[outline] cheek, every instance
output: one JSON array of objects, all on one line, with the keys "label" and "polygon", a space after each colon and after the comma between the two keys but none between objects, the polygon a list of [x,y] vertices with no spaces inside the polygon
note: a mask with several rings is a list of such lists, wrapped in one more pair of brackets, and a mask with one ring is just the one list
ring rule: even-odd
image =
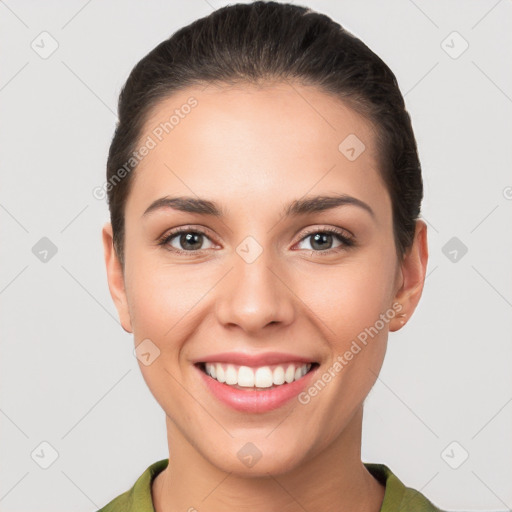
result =
[{"label": "cheek", "polygon": [[341,265],[318,268],[313,272],[304,272],[296,282],[297,294],[310,311],[313,318],[317,317],[317,324],[324,332],[326,337],[333,345],[341,350],[347,342],[355,337],[366,328],[374,325],[381,315],[390,309],[393,293],[395,266],[392,251],[377,251],[371,250],[346,259]]},{"label": "cheek", "polygon": [[[129,300],[135,345],[149,347],[151,360],[148,365],[139,359],[140,371],[149,389],[162,408],[167,411],[180,410],[181,397],[180,384],[182,376],[179,370],[179,359],[184,339],[186,339],[190,328],[190,315],[201,294],[199,290],[193,291],[194,282],[187,273],[180,269],[160,266],[156,267],[147,256],[138,255],[131,260],[137,262],[131,270],[129,278]],[[150,344],[145,340],[150,340]]]},{"label": "cheek", "polygon": [[202,298],[206,301],[208,292],[214,287],[216,276],[212,275],[212,271],[198,266],[154,264],[155,258],[141,254],[136,256],[131,260],[138,262],[130,269],[129,278],[129,301],[132,318],[132,324],[136,340],[151,338],[158,345],[168,345],[172,339],[181,339],[180,335],[193,319],[194,314],[201,309]]}]

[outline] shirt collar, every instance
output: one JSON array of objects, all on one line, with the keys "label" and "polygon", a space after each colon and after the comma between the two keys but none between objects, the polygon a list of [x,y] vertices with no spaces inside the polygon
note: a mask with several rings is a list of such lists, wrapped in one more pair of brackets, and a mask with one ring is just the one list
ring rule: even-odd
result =
[{"label": "shirt collar", "polygon": [[[392,472],[389,467],[383,464],[363,462],[363,464],[371,474],[385,486],[385,492],[380,512],[390,512],[402,510],[401,506],[408,505],[404,510],[414,508],[415,504],[419,506],[417,510],[434,511],[439,510],[426,500],[422,494],[406,487]],[[129,491],[117,498],[116,509],[118,503],[123,505],[123,509],[127,512],[155,512],[153,505],[151,490],[154,478],[168,466],[169,458],[158,461],[148,466]],[[115,509],[109,505],[97,512],[109,512]],[[427,503],[429,508],[424,508]],[[124,498],[123,503],[119,502]]]}]

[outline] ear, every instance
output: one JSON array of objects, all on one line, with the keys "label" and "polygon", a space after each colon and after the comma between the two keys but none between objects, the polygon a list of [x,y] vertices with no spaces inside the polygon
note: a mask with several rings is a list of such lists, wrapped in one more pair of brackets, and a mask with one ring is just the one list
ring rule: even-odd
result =
[{"label": "ear", "polygon": [[399,282],[395,297],[393,302],[402,305],[401,309],[397,309],[397,314],[390,323],[389,331],[392,332],[399,330],[409,319],[412,315],[420,299],[423,290],[428,260],[427,226],[423,220],[417,220],[413,244],[405,255],[398,272]]},{"label": "ear", "polygon": [[108,284],[111,296],[117,309],[121,324],[124,330],[129,333],[133,333],[125,289],[123,269],[113,244],[113,233],[111,224],[108,223],[103,226],[102,235]]}]

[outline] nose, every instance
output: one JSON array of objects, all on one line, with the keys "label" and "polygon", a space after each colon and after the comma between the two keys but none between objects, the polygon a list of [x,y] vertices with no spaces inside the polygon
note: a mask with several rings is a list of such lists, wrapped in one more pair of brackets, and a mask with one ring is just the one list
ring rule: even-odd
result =
[{"label": "nose", "polygon": [[275,325],[289,325],[293,320],[295,315],[293,286],[286,274],[284,267],[271,260],[268,250],[262,252],[255,261],[247,262],[237,254],[234,255],[233,268],[219,284],[216,300],[216,313],[218,321],[226,327],[235,325],[242,329],[248,334],[256,335],[262,332],[266,326]]}]

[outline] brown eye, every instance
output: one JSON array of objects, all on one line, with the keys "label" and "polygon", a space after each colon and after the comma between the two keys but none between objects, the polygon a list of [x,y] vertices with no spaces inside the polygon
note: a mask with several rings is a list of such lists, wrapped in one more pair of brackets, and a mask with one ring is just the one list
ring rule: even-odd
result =
[{"label": "brown eye", "polygon": [[[325,228],[308,232],[302,239],[301,242],[310,239],[310,243],[311,249],[305,248],[305,250],[309,250],[312,252],[328,253],[337,252],[346,248],[354,245],[352,238],[344,234],[345,233],[333,228]],[[339,242],[337,246],[333,247],[336,239]]]},{"label": "brown eye", "polygon": [[192,253],[204,250],[211,247],[203,247],[204,241],[207,240],[212,241],[202,231],[189,229],[181,229],[172,232],[164,237],[159,244],[165,246],[168,250],[180,253]]}]

